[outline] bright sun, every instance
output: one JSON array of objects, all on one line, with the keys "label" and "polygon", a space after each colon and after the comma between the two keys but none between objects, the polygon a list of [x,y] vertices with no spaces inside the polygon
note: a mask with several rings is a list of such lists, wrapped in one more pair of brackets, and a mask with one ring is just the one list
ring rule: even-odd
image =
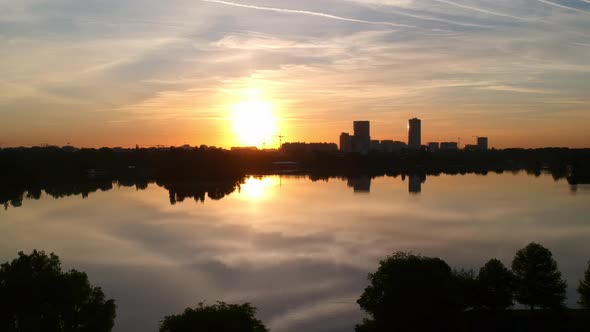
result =
[{"label": "bright sun", "polygon": [[271,104],[253,97],[251,100],[234,105],[233,110],[233,120],[234,130],[237,134],[239,143],[243,146],[253,146],[260,147],[272,145],[273,139],[277,132],[277,121],[273,113],[273,108]]}]

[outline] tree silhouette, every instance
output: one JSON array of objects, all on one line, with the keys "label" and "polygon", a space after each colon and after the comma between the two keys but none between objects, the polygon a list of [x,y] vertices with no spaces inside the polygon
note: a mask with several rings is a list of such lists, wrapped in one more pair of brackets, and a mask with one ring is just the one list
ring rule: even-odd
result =
[{"label": "tree silhouette", "polygon": [[399,252],[381,261],[378,270],[374,273],[369,274],[370,285],[366,287],[362,295],[357,301],[361,308],[372,317],[364,320],[362,324],[356,326],[356,331],[451,331],[458,320],[462,310],[462,300],[457,296],[458,288],[456,280],[449,266],[442,259],[425,257]]},{"label": "tree silhouette", "polygon": [[584,279],[580,280],[579,286],[578,286],[577,290],[580,296],[579,302],[578,302],[581,306],[585,308],[590,309],[590,262],[589,260],[588,265],[588,266],[585,272]]},{"label": "tree silhouette", "polygon": [[457,294],[455,295],[460,301],[461,306],[463,310],[476,308],[480,306],[480,299],[479,282],[472,270],[453,270],[453,276],[457,285]]},{"label": "tree silhouette", "polygon": [[516,298],[518,302],[529,307],[533,310],[538,306],[542,308],[560,308],[564,306],[564,301],[566,297],[566,290],[567,284],[563,279],[556,262],[553,258],[551,252],[540,244],[535,243],[531,243],[524,248],[518,251],[515,256],[512,263],[512,270],[516,277]]},{"label": "tree silhouette", "polygon": [[39,332],[110,332],[114,324],[115,312],[115,304],[113,300],[106,300],[101,288],[91,286],[85,273],[73,270],[64,273],[61,269],[59,257],[53,254],[47,255],[42,251],[35,250],[29,255],[19,252],[19,257],[8,263],[2,264],[0,268],[0,331]]},{"label": "tree silhouette", "polygon": [[181,315],[176,315],[166,316],[160,325],[160,332],[216,332],[220,331],[227,332],[269,332],[262,322],[255,317],[256,312],[256,308],[247,303],[239,305],[237,304],[227,304],[223,302],[217,302],[217,304],[211,305],[206,305],[199,303],[197,308],[187,308]]},{"label": "tree silhouette", "polygon": [[502,262],[497,259],[490,259],[480,270],[478,276],[478,280],[480,296],[480,302],[482,306],[492,310],[503,310],[513,305],[514,291],[514,276],[511,271],[506,268]]}]

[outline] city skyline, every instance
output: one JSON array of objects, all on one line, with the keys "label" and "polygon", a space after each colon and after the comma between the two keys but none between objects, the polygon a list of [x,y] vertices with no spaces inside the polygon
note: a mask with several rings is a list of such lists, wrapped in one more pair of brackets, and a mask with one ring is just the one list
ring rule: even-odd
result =
[{"label": "city skyline", "polygon": [[560,146],[577,148],[590,146],[590,101],[587,76],[590,71],[590,2],[577,0],[504,0],[491,2],[479,0],[328,0],[276,1],[264,0],[224,1],[211,0],[162,2],[149,0],[103,1],[81,6],[78,1],[12,1],[0,4],[0,71],[0,142],[2,146],[71,145],[86,147],[152,145],[207,145],[224,147],[267,144],[277,146],[279,134],[289,141],[332,141],[345,125],[358,118],[372,119],[374,136],[406,141],[406,120],[417,115],[424,121],[422,141],[447,141],[470,137],[477,131],[492,137],[495,148]]}]

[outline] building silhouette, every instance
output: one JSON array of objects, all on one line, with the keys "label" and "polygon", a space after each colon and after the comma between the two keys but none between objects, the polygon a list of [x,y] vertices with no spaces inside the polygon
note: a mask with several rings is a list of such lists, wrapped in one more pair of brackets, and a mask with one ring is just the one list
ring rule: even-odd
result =
[{"label": "building silhouette", "polygon": [[367,154],[371,149],[370,125],[370,121],[354,121],[353,126],[354,131],[354,135],[344,132],[340,136],[340,151],[345,152],[354,152],[363,154]]},{"label": "building silhouette", "polygon": [[350,134],[345,132],[342,132],[340,136],[340,151],[345,152],[343,153],[348,153],[352,152],[352,138]]},{"label": "building silhouette", "polygon": [[478,149],[484,151],[488,150],[488,137],[477,137],[477,143]]},{"label": "building silhouette", "polygon": [[440,151],[456,151],[460,148],[458,148],[458,143],[456,142],[441,142],[440,145]]},{"label": "building silhouette", "polygon": [[380,145],[380,151],[388,153],[401,151],[403,149],[407,147],[406,143],[405,142],[389,140],[381,140]]},{"label": "building silhouette", "polygon": [[440,148],[440,146],[439,142],[429,142],[427,146],[429,152],[438,152]]},{"label": "building silhouette", "polygon": [[354,131],[353,144],[353,148],[354,152],[359,152],[365,154],[369,152],[371,144],[370,131],[370,121],[354,121],[353,125]]},{"label": "building silhouette", "polygon": [[408,140],[408,147],[413,149],[417,149],[421,147],[421,120],[417,118],[414,118],[409,120]]}]

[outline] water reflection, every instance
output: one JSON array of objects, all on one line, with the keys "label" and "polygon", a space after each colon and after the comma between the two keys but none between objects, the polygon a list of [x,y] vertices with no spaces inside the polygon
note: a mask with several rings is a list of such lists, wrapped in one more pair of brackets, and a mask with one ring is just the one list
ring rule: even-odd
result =
[{"label": "water reflection", "polygon": [[408,190],[410,194],[417,194],[421,193],[422,187],[422,182],[423,184],[426,180],[426,175],[422,174],[411,174],[410,176],[409,174],[408,186]]},{"label": "water reflection", "polygon": [[[32,184],[13,182],[3,183],[0,187],[0,203],[6,210],[10,207],[22,207],[24,199],[37,200],[44,194],[54,198],[62,198],[72,196],[80,196],[86,199],[90,194],[112,190],[115,187],[131,187],[139,191],[147,189],[150,184],[155,184],[167,190],[170,204],[172,205],[191,199],[198,203],[204,203],[207,198],[213,201],[220,200],[238,191],[250,200],[270,199],[269,194],[270,188],[280,186],[283,177],[292,178],[310,179],[314,181],[344,180],[354,193],[361,194],[370,194],[372,181],[379,177],[383,177],[396,179],[401,176],[401,181],[407,181],[408,193],[412,195],[421,194],[428,174],[417,172],[409,174],[385,174],[371,175],[365,174],[343,175],[285,175],[263,176],[249,176],[245,178],[208,180],[150,180],[142,178],[131,178],[114,180],[89,177],[64,180],[56,180]],[[588,190],[588,179],[577,177],[576,181],[581,179],[587,182],[572,182],[573,177],[568,177],[568,182],[562,181],[564,186],[569,184],[570,192],[575,195],[578,191]],[[558,176],[552,173],[553,180],[558,182],[566,178]],[[527,172],[530,176],[539,177],[543,173],[533,172]],[[516,175],[522,173],[519,171],[513,171],[509,173]]]},{"label": "water reflection", "polygon": [[239,185],[239,192],[243,194],[244,197],[251,200],[258,200],[268,198],[269,188],[274,187],[280,184],[281,177],[276,176],[257,177],[251,176],[245,179],[243,183]]},{"label": "water reflection", "polygon": [[[497,257],[508,266],[516,250],[533,241],[541,243],[552,251],[569,285],[568,304],[573,306],[577,299],[574,288],[590,256],[590,226],[587,222],[589,191],[578,188],[577,195],[571,195],[567,183],[542,174],[538,177],[509,173],[491,175],[430,176],[419,200],[408,194],[409,185],[399,176],[365,177],[370,179],[370,195],[355,195],[347,177],[315,177],[316,183],[304,176],[256,177],[233,183],[185,184],[158,182],[146,186],[100,185],[109,191],[95,190],[100,184],[50,186],[52,195],[59,195],[59,188],[75,195],[58,199],[42,194],[18,208],[0,212],[0,230],[3,234],[0,261],[12,259],[20,249],[28,253],[34,248],[58,252],[66,269],[74,267],[87,272],[91,281],[102,286],[108,296],[117,299],[118,311],[115,332],[134,331],[156,332],[159,320],[167,314],[178,312],[201,301],[253,302],[260,310],[260,317],[273,331],[350,332],[362,317],[355,302],[365,286],[367,273],[375,270],[380,259],[397,250],[441,257],[454,267],[478,269],[488,258]],[[175,197],[173,206],[166,200],[168,196]],[[249,179],[253,189],[243,189]],[[187,202],[189,198],[208,204]],[[79,197],[93,192],[86,200]]]},{"label": "water reflection", "polygon": [[371,182],[372,178],[367,175],[362,175],[360,176],[356,176],[348,177],[348,184],[347,182],[348,187],[352,187],[354,192],[357,193],[370,193]]}]

